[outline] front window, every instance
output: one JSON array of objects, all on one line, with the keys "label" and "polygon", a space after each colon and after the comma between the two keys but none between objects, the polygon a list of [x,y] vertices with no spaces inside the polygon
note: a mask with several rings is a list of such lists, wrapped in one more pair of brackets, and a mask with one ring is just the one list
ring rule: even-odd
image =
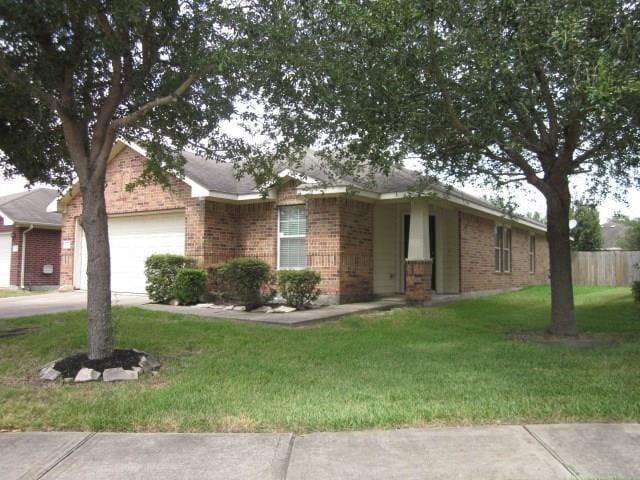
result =
[{"label": "front window", "polygon": [[306,263],[305,247],[306,245],[306,214],[304,205],[296,205],[292,206],[280,207],[278,210],[278,269],[289,269],[306,268]]}]

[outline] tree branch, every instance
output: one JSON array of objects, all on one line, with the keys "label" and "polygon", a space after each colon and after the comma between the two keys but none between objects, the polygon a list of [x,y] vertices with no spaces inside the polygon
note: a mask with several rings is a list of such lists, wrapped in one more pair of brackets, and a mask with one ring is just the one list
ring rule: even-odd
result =
[{"label": "tree branch", "polygon": [[557,136],[559,132],[558,116],[553,97],[550,88],[548,79],[545,73],[544,73],[542,65],[538,63],[534,67],[534,74],[539,83],[543,101],[546,107],[549,120],[550,130],[549,134],[555,150]]},{"label": "tree branch", "polygon": [[189,75],[187,79],[171,94],[166,96],[157,98],[143,105],[136,111],[130,114],[115,120],[111,123],[111,129],[115,130],[122,127],[131,125],[142,119],[148,112],[158,107],[177,102],[179,98],[185,94],[190,88],[197,78],[195,75]]}]

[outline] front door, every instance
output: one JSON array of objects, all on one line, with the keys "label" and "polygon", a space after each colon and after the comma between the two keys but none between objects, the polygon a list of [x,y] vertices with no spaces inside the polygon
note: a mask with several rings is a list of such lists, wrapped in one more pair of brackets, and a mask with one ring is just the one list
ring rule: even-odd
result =
[{"label": "front door", "polygon": [[[430,255],[432,262],[431,290],[436,291],[436,224],[434,215],[429,215],[429,235]],[[408,257],[410,223],[410,214],[405,214],[403,217],[403,258],[405,262]],[[405,282],[406,280],[403,275],[403,291],[406,287]]]}]

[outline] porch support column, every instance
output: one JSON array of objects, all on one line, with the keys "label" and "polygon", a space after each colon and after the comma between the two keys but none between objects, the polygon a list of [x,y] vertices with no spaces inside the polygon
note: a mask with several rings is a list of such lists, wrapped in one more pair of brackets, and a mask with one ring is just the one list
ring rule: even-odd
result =
[{"label": "porch support column", "polygon": [[408,256],[405,267],[405,296],[409,302],[421,303],[431,298],[432,259],[430,257],[429,232],[429,210],[426,200],[422,199],[413,199],[411,204],[409,238],[408,247]]}]

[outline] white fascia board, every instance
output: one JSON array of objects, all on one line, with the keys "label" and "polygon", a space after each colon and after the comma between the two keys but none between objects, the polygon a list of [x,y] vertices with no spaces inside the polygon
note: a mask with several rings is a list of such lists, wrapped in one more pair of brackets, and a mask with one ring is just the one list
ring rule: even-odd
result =
[{"label": "white fascia board", "polygon": [[4,227],[5,226],[9,226],[14,225],[14,221],[9,217],[1,210],[0,211],[0,218],[2,218]]},{"label": "white fascia board", "polygon": [[186,177],[182,180],[191,187],[191,197],[197,198],[206,197],[210,196],[210,192],[207,188],[196,182],[188,177]]},{"label": "white fascia board", "polygon": [[298,187],[297,192],[299,195],[310,196],[322,196],[345,195],[351,195],[372,200],[380,200],[380,194],[364,190],[352,189],[350,192],[351,187],[342,186],[326,187],[315,187]]},{"label": "white fascia board", "polygon": [[59,201],[62,197],[57,197],[51,202],[47,205],[46,210],[47,213],[59,213],[60,211]]},{"label": "white fascia board", "polygon": [[237,195],[237,200],[240,202],[258,201],[263,200],[267,200],[271,201],[276,199],[276,193],[271,188],[265,196],[260,193],[241,194]]},{"label": "white fascia board", "polygon": [[316,184],[318,183],[317,179],[299,173],[291,169],[287,168],[278,173],[277,175],[279,178],[283,178],[288,177],[302,182],[306,184]]},{"label": "white fascia board", "polygon": [[121,138],[116,139],[116,143],[119,142],[127,146],[133,150],[137,153],[145,157],[147,157],[147,151],[142,147],[132,142],[129,142]]},{"label": "white fascia board", "polygon": [[[458,195],[454,192],[443,194],[437,191],[431,190],[426,195],[435,195],[440,199],[453,204],[466,207],[473,210],[485,213],[494,217],[500,217],[546,234],[546,228],[534,222],[529,221],[523,218],[509,217],[501,210],[484,205],[467,198]],[[415,197],[415,193],[409,192],[393,192],[380,194],[380,200],[384,201]]]}]

